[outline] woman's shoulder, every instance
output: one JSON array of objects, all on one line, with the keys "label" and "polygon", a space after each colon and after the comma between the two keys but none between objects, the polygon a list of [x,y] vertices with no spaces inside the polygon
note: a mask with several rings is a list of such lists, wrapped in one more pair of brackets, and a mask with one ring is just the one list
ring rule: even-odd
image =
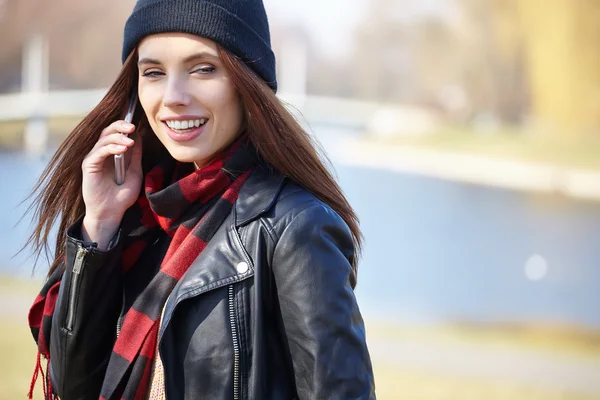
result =
[{"label": "woman's shoulder", "polygon": [[277,208],[277,214],[281,216],[292,217],[311,208],[320,208],[334,212],[329,206],[318,198],[312,193],[301,186],[297,183],[287,177],[282,186],[281,190],[274,203],[274,208]]},{"label": "woman's shoulder", "polygon": [[337,230],[341,230],[350,235],[349,229],[344,221],[329,205],[318,198],[312,193],[290,179],[286,179],[278,195],[270,212],[263,216],[269,220],[274,232],[280,233],[293,223],[298,228],[304,226],[313,229],[335,228]]},{"label": "woman's shoulder", "polygon": [[301,230],[309,228],[322,230],[323,229],[335,230],[344,236],[351,236],[350,230],[344,220],[331,207],[308,190],[290,178],[282,175],[276,171],[258,167],[249,177],[242,188],[236,206],[236,224],[240,227],[254,222],[266,226],[269,232],[275,239],[281,235],[284,230],[292,225],[294,230]]}]

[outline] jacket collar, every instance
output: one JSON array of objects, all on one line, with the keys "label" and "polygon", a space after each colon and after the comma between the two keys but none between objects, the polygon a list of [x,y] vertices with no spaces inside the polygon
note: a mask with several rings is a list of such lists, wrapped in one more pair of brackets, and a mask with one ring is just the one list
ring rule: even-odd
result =
[{"label": "jacket collar", "polygon": [[251,173],[241,188],[238,198],[235,205],[235,221],[236,227],[242,226],[250,221],[255,219],[272,208],[285,181],[285,177],[281,174],[272,170],[265,166],[259,164]]}]

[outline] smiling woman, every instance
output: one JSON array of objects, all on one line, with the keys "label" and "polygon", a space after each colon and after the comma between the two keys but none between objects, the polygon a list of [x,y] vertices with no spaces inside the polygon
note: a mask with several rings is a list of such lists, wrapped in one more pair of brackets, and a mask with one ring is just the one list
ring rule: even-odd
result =
[{"label": "smiling woman", "polygon": [[243,116],[243,107],[240,97],[230,76],[219,56],[219,50],[216,43],[208,39],[188,34],[162,33],[143,38],[138,47],[139,91],[140,102],[145,111],[151,128],[163,145],[174,158],[183,162],[195,162],[198,167],[207,165],[214,156],[229,146],[242,130]]},{"label": "smiling woman", "polygon": [[[37,252],[49,247],[49,229],[59,220],[54,259],[46,282],[30,311],[29,322],[40,353],[32,385],[42,369],[40,356],[46,357],[50,366],[43,383],[47,398],[154,399],[375,399],[373,377],[362,318],[354,295],[361,236],[356,216],[335,180],[322,162],[311,139],[276,97],[275,58],[271,50],[267,18],[261,0],[139,0],[125,26],[122,71],[106,96],[63,142],[39,180],[35,204],[38,220],[30,241]],[[124,183],[115,184],[112,156],[125,154],[127,167]],[[136,90],[141,105],[130,124],[119,119]]]}]

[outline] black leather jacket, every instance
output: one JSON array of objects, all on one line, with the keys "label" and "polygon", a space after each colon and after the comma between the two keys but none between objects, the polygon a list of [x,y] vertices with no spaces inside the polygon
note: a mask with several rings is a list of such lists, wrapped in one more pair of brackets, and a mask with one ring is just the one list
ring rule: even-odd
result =
[{"label": "black leather jacket", "polygon": [[[349,279],[354,252],[349,228],[336,213],[302,188],[279,175],[257,168],[246,181],[232,212],[174,289],[166,304],[159,336],[159,351],[164,365],[166,396],[170,399],[375,399],[373,374],[365,339],[365,329]],[[121,240],[104,253],[78,240],[78,226],[73,226],[68,233],[66,270],[53,321],[50,344],[51,362],[50,375],[56,392],[62,400],[97,399],[116,334],[119,317],[124,308],[122,275],[120,271]],[[143,258],[157,267],[166,246],[159,242]]]}]

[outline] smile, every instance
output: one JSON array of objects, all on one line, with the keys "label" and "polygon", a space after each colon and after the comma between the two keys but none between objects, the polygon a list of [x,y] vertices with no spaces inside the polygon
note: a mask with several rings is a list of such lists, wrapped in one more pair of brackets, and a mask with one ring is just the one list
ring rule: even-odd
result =
[{"label": "smile", "polygon": [[170,129],[180,131],[184,131],[200,127],[200,126],[205,124],[207,120],[203,118],[202,119],[188,120],[181,121],[179,120],[166,120],[165,123]]},{"label": "smile", "polygon": [[202,134],[208,119],[204,118],[197,118],[195,119],[176,120],[174,119],[162,120],[166,127],[166,132],[170,139],[177,142],[186,142],[195,139]]}]

